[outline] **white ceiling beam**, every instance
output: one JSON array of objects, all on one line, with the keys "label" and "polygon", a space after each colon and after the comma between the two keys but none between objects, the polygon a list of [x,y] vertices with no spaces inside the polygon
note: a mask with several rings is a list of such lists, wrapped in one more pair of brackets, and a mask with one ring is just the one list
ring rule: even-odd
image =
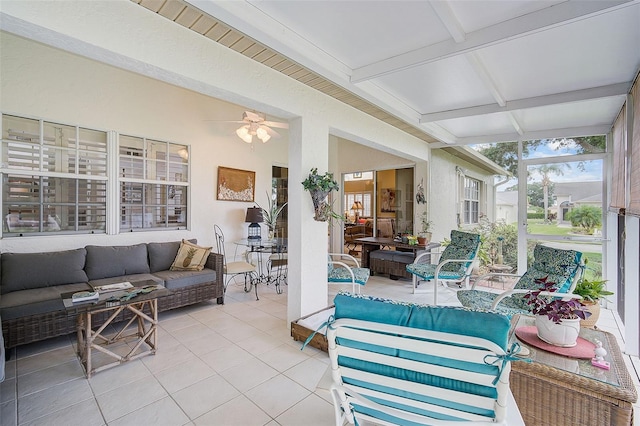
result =
[{"label": "white ceiling beam", "polygon": [[597,87],[535,97],[520,99],[506,102],[505,106],[501,106],[497,104],[491,104],[425,114],[421,116],[420,123],[427,123],[444,120],[488,114],[505,112],[565,103],[583,101],[594,99],[625,95],[629,92],[632,82],[627,82]]},{"label": "white ceiling beam", "polygon": [[506,106],[506,100],[500,91],[487,69],[478,52],[470,52],[464,55],[465,57],[477,75],[482,81],[485,86],[495,100],[498,105],[502,107]]},{"label": "white ceiling beam", "polygon": [[[354,69],[351,78],[351,83],[357,83],[399,71],[451,57],[552,28],[600,14],[636,3],[636,0],[618,0],[614,1],[568,1],[558,4],[488,27],[467,34],[463,42],[457,43],[452,39],[421,48],[383,60]],[[433,9],[440,15],[439,9]]]},{"label": "white ceiling beam", "polygon": [[[521,136],[517,132],[489,135],[483,135],[468,137],[456,138],[455,146],[475,145],[476,144],[502,142],[512,142],[520,140],[536,140],[550,138],[567,138],[583,136],[602,135],[607,134],[611,128],[611,124],[604,124],[600,125],[570,128],[552,129],[524,132]],[[430,145],[431,148],[442,148],[450,145],[438,142]]]},{"label": "white ceiling beam", "polygon": [[454,40],[458,43],[465,41],[466,35],[457,17],[451,8],[448,2],[445,2],[440,0],[430,1],[429,2],[436,14]]}]

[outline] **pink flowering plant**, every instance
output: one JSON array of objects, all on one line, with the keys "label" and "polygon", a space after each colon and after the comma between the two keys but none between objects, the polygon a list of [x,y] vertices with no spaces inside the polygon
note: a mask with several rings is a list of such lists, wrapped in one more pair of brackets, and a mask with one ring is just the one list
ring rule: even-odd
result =
[{"label": "pink flowering plant", "polygon": [[555,298],[550,294],[556,291],[554,282],[548,281],[548,277],[535,279],[536,284],[542,285],[538,290],[531,291],[523,296],[527,301],[527,305],[531,306],[531,312],[535,315],[545,315],[556,324],[560,324],[563,319],[587,319],[591,314],[580,300],[576,299],[563,300],[559,298]]}]

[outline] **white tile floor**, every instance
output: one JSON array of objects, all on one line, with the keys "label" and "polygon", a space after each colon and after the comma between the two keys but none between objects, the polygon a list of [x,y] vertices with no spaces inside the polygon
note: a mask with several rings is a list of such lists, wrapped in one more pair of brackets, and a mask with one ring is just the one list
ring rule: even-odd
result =
[{"label": "white tile floor", "polygon": [[[327,354],[311,347],[300,352],[300,343],[292,340],[286,319],[287,289],[279,296],[272,287],[260,287],[260,300],[256,301],[253,293],[245,294],[240,286],[230,285],[224,305],[206,303],[160,314],[159,353],[96,374],[88,381],[75,354],[73,335],[18,347],[6,367],[6,379],[0,386],[0,425],[200,425],[333,425],[333,409],[328,391]],[[433,294],[410,295],[410,280],[393,281],[376,276],[370,279],[365,289],[366,294],[423,303],[431,303]],[[597,326],[615,334],[624,348],[618,320],[612,312],[605,310]],[[638,387],[637,372],[640,367],[637,357],[626,357],[628,368]],[[439,304],[457,305],[454,293],[439,292]],[[330,301],[337,290],[332,285]]]}]

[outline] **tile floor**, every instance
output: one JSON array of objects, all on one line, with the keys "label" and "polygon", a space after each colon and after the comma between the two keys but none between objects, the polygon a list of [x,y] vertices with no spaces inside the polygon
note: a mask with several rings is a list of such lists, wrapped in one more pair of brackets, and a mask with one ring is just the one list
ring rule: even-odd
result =
[{"label": "tile floor", "polygon": [[[300,343],[292,340],[286,317],[287,293],[277,295],[272,287],[260,287],[260,300],[256,301],[253,293],[245,294],[241,287],[231,284],[228,290],[225,305],[206,303],[160,314],[159,353],[96,374],[88,381],[75,354],[73,335],[18,347],[6,367],[6,379],[0,386],[0,424],[4,426],[17,425],[251,425],[330,425],[334,423],[332,403],[328,391],[327,354],[309,346],[300,352]],[[392,281],[376,276],[369,279],[365,294],[423,303],[431,303],[433,294],[411,295],[409,280]],[[606,309],[597,326],[615,334],[624,348],[618,318]],[[628,370],[637,381],[640,364],[637,357],[626,357]],[[454,293],[439,292],[439,305],[457,305]],[[337,289],[332,286],[329,300]]]}]

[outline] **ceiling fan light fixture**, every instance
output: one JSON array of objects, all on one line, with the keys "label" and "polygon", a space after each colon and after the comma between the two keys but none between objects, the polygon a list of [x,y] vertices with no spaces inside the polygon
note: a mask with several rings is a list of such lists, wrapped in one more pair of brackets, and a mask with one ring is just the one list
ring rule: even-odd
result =
[{"label": "ceiling fan light fixture", "polygon": [[253,138],[249,131],[249,126],[247,125],[243,125],[245,126],[242,126],[236,130],[236,133],[241,139],[247,143],[251,143]]},{"label": "ceiling fan light fixture", "polygon": [[258,136],[260,140],[264,143],[266,143],[270,138],[271,140],[271,136],[265,133],[266,134],[262,137]]},{"label": "ceiling fan light fixture", "polygon": [[256,136],[264,143],[266,143],[271,137],[265,128],[261,127],[258,127],[256,130]]}]

